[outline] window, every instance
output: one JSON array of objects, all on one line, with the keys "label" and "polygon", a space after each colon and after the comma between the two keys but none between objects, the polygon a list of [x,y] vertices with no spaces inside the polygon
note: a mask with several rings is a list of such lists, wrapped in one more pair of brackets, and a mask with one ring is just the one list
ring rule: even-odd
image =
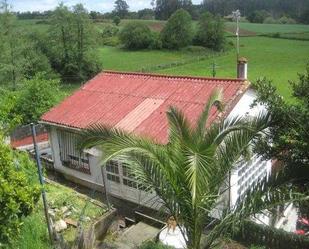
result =
[{"label": "window", "polygon": [[131,180],[124,178],[123,179],[123,184],[132,188],[136,188],[137,189],[138,188],[137,183]]},{"label": "window", "polygon": [[78,134],[76,133],[71,132],[63,130],[58,130],[57,134],[58,136],[59,145],[60,153],[60,159],[62,163],[63,166],[82,172],[88,174],[90,174],[89,156],[88,153],[80,152],[82,153],[79,152],[77,148],[78,138]]},{"label": "window", "polygon": [[107,173],[107,179],[114,182],[119,183],[120,183],[120,179],[119,176],[117,176]]},{"label": "window", "polygon": [[112,173],[115,174],[119,174],[119,169],[118,162],[113,160],[109,161],[106,165],[106,169],[107,171]]},{"label": "window", "polygon": [[107,179],[116,183],[120,183],[119,170],[119,165],[117,161],[112,160],[110,161],[106,164],[107,178]]}]

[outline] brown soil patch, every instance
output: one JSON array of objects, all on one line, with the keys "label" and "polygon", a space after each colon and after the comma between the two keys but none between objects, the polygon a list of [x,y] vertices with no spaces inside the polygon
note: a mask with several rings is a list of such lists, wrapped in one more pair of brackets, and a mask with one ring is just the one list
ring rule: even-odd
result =
[{"label": "brown soil patch", "polygon": [[163,23],[151,23],[150,25],[149,23],[149,28],[154,31],[158,31],[159,32],[163,29],[164,25]]},{"label": "brown soil patch", "polygon": [[[256,32],[248,31],[250,30],[240,29],[239,35],[242,36],[256,36],[257,34]],[[233,34],[235,34],[235,28],[231,27],[226,27],[225,30]]]}]

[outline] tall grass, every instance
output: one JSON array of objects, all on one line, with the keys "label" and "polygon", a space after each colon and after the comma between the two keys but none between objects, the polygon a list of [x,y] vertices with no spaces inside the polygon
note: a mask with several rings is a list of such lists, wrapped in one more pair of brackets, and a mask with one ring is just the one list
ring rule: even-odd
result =
[{"label": "tall grass", "polygon": [[31,215],[25,218],[24,217],[23,223],[24,223],[20,232],[20,234],[17,239],[13,242],[9,249],[52,249],[52,246],[50,245],[48,235],[47,228],[46,224],[44,220],[44,215],[40,212],[36,212]]}]

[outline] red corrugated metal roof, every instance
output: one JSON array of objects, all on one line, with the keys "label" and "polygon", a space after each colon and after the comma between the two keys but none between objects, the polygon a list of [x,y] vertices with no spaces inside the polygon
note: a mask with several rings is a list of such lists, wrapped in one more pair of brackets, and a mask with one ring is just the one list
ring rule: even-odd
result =
[{"label": "red corrugated metal roof", "polygon": [[[32,145],[33,143],[32,136],[28,136],[23,138],[15,140],[11,140],[11,146],[14,148],[22,147],[23,146]],[[48,135],[47,133],[44,133],[37,135],[36,138],[37,143],[46,142],[48,141]]]},{"label": "red corrugated metal roof", "polygon": [[[221,79],[215,78],[170,76],[162,75],[121,72],[116,72],[106,71],[99,74],[83,86],[72,95],[43,115],[41,119],[43,122],[75,128],[82,129],[94,123],[102,123],[111,126],[119,126],[130,131],[149,136],[160,142],[166,142],[167,136],[167,121],[165,112],[170,105],[176,106],[183,110],[192,122],[196,120],[199,114],[213,89],[218,88],[223,88],[225,104],[229,107],[234,106],[237,102],[241,94],[245,91],[248,86],[246,81],[235,79]],[[216,118],[218,114],[215,109],[212,112],[210,122]],[[134,125],[134,119],[138,116],[138,112],[142,112],[140,116]],[[144,112],[148,112],[145,116]]]}]

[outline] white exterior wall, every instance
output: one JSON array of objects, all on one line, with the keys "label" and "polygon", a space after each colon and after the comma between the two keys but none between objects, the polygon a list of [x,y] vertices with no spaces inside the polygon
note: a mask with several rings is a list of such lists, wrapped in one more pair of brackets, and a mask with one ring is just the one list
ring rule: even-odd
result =
[{"label": "white exterior wall", "polygon": [[[264,176],[271,174],[271,161],[262,161],[261,158],[254,154],[249,162],[243,162],[235,165],[235,169],[231,170],[230,187],[230,205],[232,208],[241,194],[253,184]],[[228,118],[234,117],[238,115],[244,115],[253,116],[257,115],[260,111],[265,111],[265,107],[260,105],[256,106],[251,109],[250,106],[254,101],[256,97],[254,90],[249,89],[243,96],[233,109]],[[268,223],[269,221],[268,217],[259,217],[262,223]]]},{"label": "white exterior wall", "polygon": [[49,131],[49,137],[53,155],[54,160],[54,164],[55,170],[56,170],[70,177],[76,178],[77,181],[81,180],[82,182],[81,183],[88,186],[96,186],[100,188],[104,187],[100,163],[100,158],[96,150],[91,150],[87,151],[89,154],[90,175],[67,167],[63,166],[61,161],[60,158],[60,153],[58,137],[57,133],[57,129],[61,129],[52,126]]}]

